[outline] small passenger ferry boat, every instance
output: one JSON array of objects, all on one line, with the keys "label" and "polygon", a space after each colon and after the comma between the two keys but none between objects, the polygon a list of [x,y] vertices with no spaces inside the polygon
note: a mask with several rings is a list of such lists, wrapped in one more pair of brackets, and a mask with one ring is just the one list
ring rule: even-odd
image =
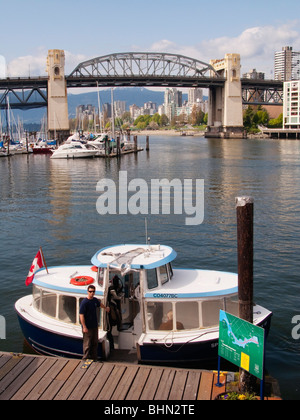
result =
[{"label": "small passenger ferry boat", "polygon": [[[219,330],[219,309],[238,316],[238,276],[233,273],[194,269],[174,269],[172,263],[177,254],[171,247],[163,245],[115,245],[100,250],[91,259],[92,265],[76,266],[48,267],[48,273],[43,267],[34,274],[32,293],[18,300],[15,305],[22,331],[28,343],[39,353],[50,355],[82,358],[82,332],[79,319],[79,307],[82,300],[87,294],[88,283],[96,286],[96,296],[106,306],[110,300],[109,295],[113,278],[117,275],[120,288],[119,303],[121,315],[121,322],[113,322],[113,310],[108,318],[106,311],[99,309],[99,335],[98,358],[105,360],[109,358],[113,343],[115,352],[126,349],[130,354],[135,353],[138,362],[157,363],[201,362],[216,359],[217,353]],[[254,323],[269,331],[272,312],[256,304],[253,309]]]}]

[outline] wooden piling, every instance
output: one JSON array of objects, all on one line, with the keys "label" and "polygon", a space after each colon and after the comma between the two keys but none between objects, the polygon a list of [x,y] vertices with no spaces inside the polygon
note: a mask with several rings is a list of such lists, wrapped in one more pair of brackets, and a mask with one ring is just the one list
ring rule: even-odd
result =
[{"label": "wooden piling", "polygon": [[239,307],[239,317],[249,322],[253,323],[253,199],[250,197],[237,197],[236,200],[237,222],[237,236],[238,258],[238,273]]},{"label": "wooden piling", "polygon": [[120,156],[121,154],[121,147],[120,142],[120,138],[118,135],[117,140],[117,156]]},{"label": "wooden piling", "polygon": [[146,151],[149,151],[149,136],[146,136]]},{"label": "wooden piling", "polygon": [[[238,288],[239,310],[239,317],[253,324],[253,216],[254,200],[250,197],[237,197],[236,200],[237,224],[237,236],[238,258]],[[250,373],[241,368],[240,369],[240,377],[239,386],[241,392],[253,392],[256,380]]]},{"label": "wooden piling", "polygon": [[137,152],[137,135],[134,135],[134,152]]}]

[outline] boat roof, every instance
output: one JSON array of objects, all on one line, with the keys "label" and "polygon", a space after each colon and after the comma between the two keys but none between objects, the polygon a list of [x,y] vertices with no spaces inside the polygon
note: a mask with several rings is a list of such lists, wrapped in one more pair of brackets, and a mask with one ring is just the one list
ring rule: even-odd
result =
[{"label": "boat roof", "polygon": [[166,264],[172,261],[176,258],[177,254],[171,247],[164,245],[152,245],[124,244],[104,248],[100,250],[92,257],[91,261],[93,265],[104,268],[108,266],[118,269],[124,273],[126,271],[130,271],[130,269],[152,269]]},{"label": "boat roof", "polygon": [[146,289],[145,298],[166,299],[202,298],[220,297],[223,296],[233,295],[238,292],[238,277],[236,273],[225,272],[210,270],[195,269],[173,268],[173,276],[171,281],[164,283],[158,290],[158,288],[147,290]]},{"label": "boat roof", "polygon": [[86,294],[88,285],[80,286],[71,284],[70,282],[72,278],[79,277],[90,277],[94,279],[93,285],[96,287],[96,295],[103,296],[103,287],[97,284],[97,273],[92,270],[92,266],[82,265],[84,266],[68,266],[52,267],[48,267],[48,271],[44,268],[37,271],[34,276],[33,283],[34,284],[43,288],[48,289],[55,290],[63,293],[80,294]]}]

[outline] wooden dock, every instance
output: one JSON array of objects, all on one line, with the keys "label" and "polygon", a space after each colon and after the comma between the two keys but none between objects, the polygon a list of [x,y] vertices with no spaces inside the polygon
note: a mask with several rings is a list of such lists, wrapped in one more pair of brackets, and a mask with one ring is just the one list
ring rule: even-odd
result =
[{"label": "wooden dock", "polygon": [[127,400],[154,401],[184,401],[211,400],[219,393],[225,391],[226,376],[221,376],[222,388],[214,386],[217,380],[217,376],[215,372],[203,370],[159,367],[155,366],[105,362],[94,362],[86,363],[81,360],[8,353],[0,352],[0,400],[100,400],[123,401]]}]

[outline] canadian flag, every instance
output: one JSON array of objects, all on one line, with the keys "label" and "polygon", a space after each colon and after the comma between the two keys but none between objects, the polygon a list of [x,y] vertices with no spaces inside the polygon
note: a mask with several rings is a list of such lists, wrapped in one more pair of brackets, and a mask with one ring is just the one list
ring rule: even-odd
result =
[{"label": "canadian flag", "polygon": [[34,259],[31,266],[27,277],[25,281],[25,285],[27,286],[30,285],[33,280],[34,275],[38,269],[42,268],[44,266],[41,250],[39,250]]}]

